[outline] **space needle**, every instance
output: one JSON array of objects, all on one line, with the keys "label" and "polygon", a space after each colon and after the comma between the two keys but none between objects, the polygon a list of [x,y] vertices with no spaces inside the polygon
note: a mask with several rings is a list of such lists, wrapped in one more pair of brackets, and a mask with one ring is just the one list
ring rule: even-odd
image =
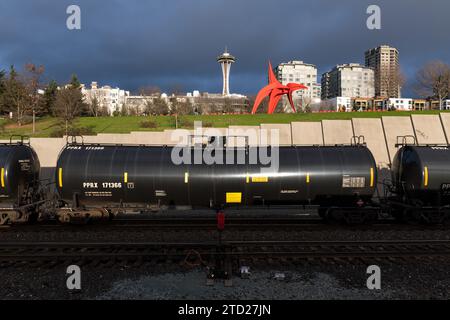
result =
[{"label": "space needle", "polygon": [[228,53],[227,48],[225,48],[225,52],[219,56],[217,58],[217,62],[221,64],[223,76],[223,95],[226,96],[230,95],[229,84],[229,80],[231,65],[233,63],[236,61],[235,57]]}]

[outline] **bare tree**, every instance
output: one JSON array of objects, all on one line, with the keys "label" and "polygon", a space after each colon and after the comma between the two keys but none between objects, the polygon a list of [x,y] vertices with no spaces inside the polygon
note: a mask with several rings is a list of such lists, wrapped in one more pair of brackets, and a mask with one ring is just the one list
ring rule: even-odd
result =
[{"label": "bare tree", "polygon": [[169,108],[165,100],[161,98],[153,98],[153,99],[145,101],[145,112],[149,115],[167,115],[169,112]]},{"label": "bare tree", "polygon": [[179,84],[174,84],[172,85],[171,86],[169,92],[174,95],[177,96],[183,95],[185,93],[183,85]]},{"label": "bare tree", "polygon": [[190,101],[187,99],[183,101],[176,99],[178,98],[174,98],[172,99],[171,108],[171,113],[173,114],[184,115],[193,114],[193,107]]},{"label": "bare tree", "polygon": [[235,110],[233,106],[232,101],[230,99],[226,98],[224,102],[223,110],[222,108],[223,113],[231,113],[235,112]]},{"label": "bare tree", "polygon": [[385,88],[387,97],[393,98],[398,96],[400,94],[400,90],[406,82],[406,77],[403,72],[399,67],[393,67],[386,72],[382,72],[382,75],[380,75],[380,82],[381,88]]},{"label": "bare tree", "polygon": [[143,96],[147,96],[160,95],[161,93],[161,89],[157,86],[147,86],[139,88],[139,95]]},{"label": "bare tree", "polygon": [[128,114],[128,107],[125,103],[121,105],[121,110],[120,112],[121,116],[127,116]]},{"label": "bare tree", "polygon": [[68,126],[76,117],[82,113],[85,108],[85,105],[83,101],[83,97],[80,89],[69,85],[69,86],[58,91],[56,98],[54,112],[55,115],[65,121],[66,135],[68,132]]},{"label": "bare tree", "polygon": [[439,100],[440,110],[442,110],[443,106],[443,101],[449,96],[450,92],[450,66],[442,61],[436,60],[427,63],[423,68],[418,71],[417,76],[417,84],[415,89],[418,94],[424,97],[434,97]]},{"label": "bare tree", "polygon": [[25,66],[25,72],[23,76],[23,80],[29,95],[30,99],[30,104],[29,109],[35,112],[38,107],[39,103],[42,98],[42,94],[39,94],[39,90],[41,85],[41,77],[45,70],[44,65],[37,66],[32,63],[27,63]]},{"label": "bare tree", "polygon": [[[268,110],[269,100],[268,98],[264,98],[261,103],[259,107],[256,112],[257,113],[267,113]],[[253,96],[249,96],[248,101],[250,110],[251,112],[254,105],[256,99],[256,95],[251,95]]]},{"label": "bare tree", "polygon": [[99,110],[102,114],[103,112],[103,110],[100,110],[99,102],[98,101],[97,97],[94,97],[89,105],[89,110],[92,116],[97,117],[99,113]]},{"label": "bare tree", "polygon": [[3,104],[16,111],[17,122],[20,127],[23,123],[23,118],[26,113],[30,110],[31,101],[28,89],[24,84],[19,75],[15,70],[12,65],[7,79],[4,83]]}]

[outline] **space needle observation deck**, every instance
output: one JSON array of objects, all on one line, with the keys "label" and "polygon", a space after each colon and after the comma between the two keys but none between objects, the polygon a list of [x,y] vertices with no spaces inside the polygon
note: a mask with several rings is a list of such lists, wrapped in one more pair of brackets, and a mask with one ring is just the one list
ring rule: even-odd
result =
[{"label": "space needle observation deck", "polygon": [[221,64],[223,76],[223,90],[222,95],[226,96],[230,95],[229,85],[229,81],[231,65],[233,63],[236,61],[236,58],[229,53],[228,52],[225,48],[225,52],[221,54],[221,55],[217,57],[217,62]]}]

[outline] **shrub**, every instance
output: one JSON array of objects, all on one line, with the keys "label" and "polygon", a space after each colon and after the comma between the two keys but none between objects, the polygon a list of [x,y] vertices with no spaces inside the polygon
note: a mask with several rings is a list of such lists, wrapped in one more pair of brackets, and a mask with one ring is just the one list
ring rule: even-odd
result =
[{"label": "shrub", "polygon": [[181,118],[179,121],[179,126],[181,127],[190,128],[194,126],[194,125],[193,121],[190,120],[185,118]]},{"label": "shrub", "polygon": [[[91,125],[88,127],[72,127],[68,128],[67,134],[70,136],[83,136],[96,135],[96,133]],[[58,128],[50,132],[50,137],[63,137],[66,133],[66,132],[65,128]]]},{"label": "shrub", "polygon": [[149,120],[145,120],[141,122],[140,123],[140,127],[143,128],[157,128],[157,123],[155,121]]}]

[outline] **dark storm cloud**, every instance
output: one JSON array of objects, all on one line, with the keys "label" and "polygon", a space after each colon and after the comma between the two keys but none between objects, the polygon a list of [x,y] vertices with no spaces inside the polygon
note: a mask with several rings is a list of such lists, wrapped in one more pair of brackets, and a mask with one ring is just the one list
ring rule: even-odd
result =
[{"label": "dark storm cloud", "polygon": [[[450,7],[450,2],[443,0],[391,0],[381,1],[371,0],[311,1],[289,0],[279,1],[243,0],[181,0],[177,1],[109,0],[2,0],[0,4],[0,68],[7,68],[11,63],[20,66],[29,61],[46,65],[47,77],[62,81],[67,81],[72,73],[77,73],[82,81],[88,83],[93,80],[133,90],[145,85],[158,85],[166,89],[175,84],[181,84],[185,89],[217,92],[221,91],[221,74],[215,58],[226,46],[239,59],[232,69],[231,87],[233,92],[253,93],[265,83],[267,63],[269,59],[275,64],[294,59],[316,64],[321,74],[337,63],[363,62],[364,50],[382,44],[389,44],[399,48],[402,67],[410,80],[418,68],[430,59],[441,59],[450,63],[450,46],[447,17]],[[366,10],[369,4],[379,4],[382,10],[382,30],[371,31],[366,28]],[[66,7],[75,3],[81,7],[82,29],[78,31],[66,30]]]}]

